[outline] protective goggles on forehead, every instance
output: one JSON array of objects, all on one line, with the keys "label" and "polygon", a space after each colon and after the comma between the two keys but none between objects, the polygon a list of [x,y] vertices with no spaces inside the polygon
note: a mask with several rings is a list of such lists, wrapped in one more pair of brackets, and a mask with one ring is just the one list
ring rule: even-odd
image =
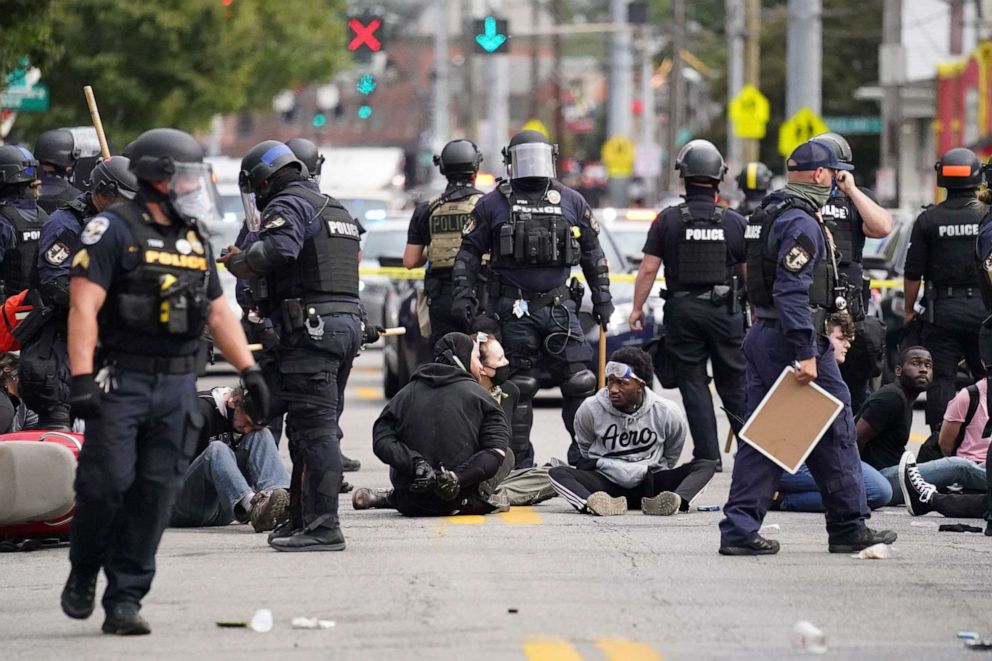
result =
[{"label": "protective goggles on forehead", "polygon": [[618,379],[622,379],[631,378],[645,385],[645,381],[636,375],[633,370],[629,365],[618,362],[610,361],[606,363],[605,370],[605,375],[607,378],[612,377]]}]

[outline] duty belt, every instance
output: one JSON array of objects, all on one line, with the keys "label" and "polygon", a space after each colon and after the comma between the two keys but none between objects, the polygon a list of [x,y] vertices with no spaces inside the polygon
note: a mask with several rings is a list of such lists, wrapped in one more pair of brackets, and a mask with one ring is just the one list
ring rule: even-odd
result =
[{"label": "duty belt", "polygon": [[662,298],[670,297],[675,298],[681,298],[692,297],[704,300],[711,300],[713,292],[713,288],[709,288],[703,291],[691,290],[679,290],[675,291],[667,290],[668,294]]},{"label": "duty belt", "polygon": [[499,286],[499,293],[501,297],[514,300],[521,299],[526,300],[528,304],[528,311],[534,312],[549,305],[556,304],[564,300],[570,299],[570,291],[568,287],[563,284],[550,291],[543,293],[525,292],[519,288],[511,287],[503,285]]},{"label": "duty belt", "polygon": [[931,288],[931,292],[937,300],[949,298],[965,297],[970,298],[981,295],[977,287],[955,286],[935,286]]},{"label": "duty belt", "polygon": [[200,367],[197,354],[187,356],[165,357],[148,356],[118,352],[109,352],[104,359],[105,363],[112,364],[127,370],[151,374],[162,374],[175,375],[196,373]]},{"label": "duty belt", "polygon": [[360,317],[361,312],[358,304],[354,303],[339,301],[329,301],[331,302],[304,303],[304,310],[308,313],[311,309],[317,315],[322,316],[332,314],[353,314]]}]

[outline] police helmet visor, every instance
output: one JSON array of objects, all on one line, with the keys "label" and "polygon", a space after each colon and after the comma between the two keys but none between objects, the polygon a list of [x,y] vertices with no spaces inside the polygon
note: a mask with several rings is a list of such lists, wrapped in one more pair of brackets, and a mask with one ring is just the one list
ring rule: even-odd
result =
[{"label": "police helmet visor", "polygon": [[211,165],[204,163],[191,163],[181,162],[175,164],[175,170],[169,180],[169,194],[175,211],[188,220],[196,222],[220,222],[223,217],[220,197],[215,185]]},{"label": "police helmet visor", "polygon": [[258,207],[258,199],[251,184],[250,176],[246,171],[242,171],[239,176],[239,187],[242,203],[245,213],[244,221],[248,230],[255,233],[261,229],[261,219]]},{"label": "police helmet visor", "polygon": [[73,160],[98,156],[101,152],[99,140],[96,131],[94,127],[79,127],[68,129],[73,138],[73,149],[72,154]]},{"label": "police helmet visor", "polygon": [[536,177],[543,178],[555,178],[554,146],[544,143],[532,142],[512,146],[508,149],[510,158],[509,172],[511,179],[530,178]]}]

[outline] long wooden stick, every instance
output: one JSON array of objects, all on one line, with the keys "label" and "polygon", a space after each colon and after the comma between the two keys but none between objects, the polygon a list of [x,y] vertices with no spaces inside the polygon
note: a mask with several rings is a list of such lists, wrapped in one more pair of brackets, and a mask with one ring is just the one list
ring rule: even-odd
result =
[{"label": "long wooden stick", "polygon": [[602,326],[599,327],[598,360],[598,388],[601,389],[605,386],[605,377],[606,355],[607,350],[606,341],[607,340],[606,331]]},{"label": "long wooden stick", "polygon": [[95,128],[99,142],[102,155],[104,159],[109,159],[111,155],[97,105],[92,87],[86,84],[83,89],[92,122]]}]

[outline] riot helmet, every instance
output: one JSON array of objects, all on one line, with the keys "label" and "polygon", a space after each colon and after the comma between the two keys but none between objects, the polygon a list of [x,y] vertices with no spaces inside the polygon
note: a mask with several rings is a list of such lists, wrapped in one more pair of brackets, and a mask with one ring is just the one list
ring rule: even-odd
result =
[{"label": "riot helmet", "polygon": [[113,156],[109,159],[100,160],[90,174],[88,188],[95,194],[110,197],[116,196],[133,199],[138,189],[138,180],[129,168],[130,160],[123,156]]},{"label": "riot helmet", "polygon": [[[203,149],[193,137],[185,132],[170,128],[157,128],[142,133],[127,147],[125,155],[129,157],[128,167],[138,181],[139,188],[152,202],[169,204],[174,212],[183,220],[189,223],[209,221],[220,221],[222,217],[220,199],[215,184],[211,166],[203,161]],[[168,193],[164,194],[149,183],[166,181]]]},{"label": "riot helmet", "polygon": [[684,145],[677,155],[674,168],[679,171],[680,177],[685,180],[702,179],[717,183],[721,182],[727,171],[727,167],[719,150],[709,141],[698,139],[691,141]]},{"label": "riot helmet", "polygon": [[773,175],[770,169],[763,162],[750,162],[739,172],[736,178],[736,182],[739,189],[746,194],[754,194],[759,193],[763,194],[771,187]]},{"label": "riot helmet", "polygon": [[270,192],[266,190],[266,182],[283,168],[294,168],[306,177],[307,172],[305,164],[286,144],[273,140],[266,140],[252,147],[242,159],[239,183],[245,214],[245,222],[250,230],[257,231],[260,226],[260,209],[263,200]]},{"label": "riot helmet", "polygon": [[35,146],[35,154],[40,164],[46,164],[65,169],[72,168],[80,158],[96,156],[100,153],[100,147],[96,132],[93,127],[76,127],[55,129],[43,132],[39,137]]},{"label": "riot helmet", "polygon": [[982,163],[974,152],[966,148],[954,148],[945,153],[935,165],[937,173],[937,185],[946,189],[975,189],[982,183]]},{"label": "riot helmet", "polygon": [[550,179],[555,177],[555,160],[558,154],[558,146],[554,144],[549,144],[546,138],[539,132],[532,130],[523,130],[514,135],[511,139],[507,147],[502,150],[503,160],[511,179],[536,178]]},{"label": "riot helmet", "polygon": [[0,186],[29,183],[39,178],[39,162],[28,149],[18,146],[6,145],[0,147]]},{"label": "riot helmet", "polygon": [[853,152],[847,140],[841,135],[835,132],[825,132],[813,137],[813,139],[826,143],[834,153],[837,160],[844,163],[853,165]]},{"label": "riot helmet", "polygon": [[319,153],[316,145],[310,140],[303,138],[294,138],[289,140],[285,143],[295,155],[305,166],[310,175],[310,178],[319,183],[322,166],[326,158]]},{"label": "riot helmet", "polygon": [[441,174],[449,178],[456,178],[460,175],[467,177],[474,177],[477,173],[483,158],[482,153],[474,143],[466,139],[458,139],[447,143],[439,155],[434,155],[433,162],[439,169]]}]

